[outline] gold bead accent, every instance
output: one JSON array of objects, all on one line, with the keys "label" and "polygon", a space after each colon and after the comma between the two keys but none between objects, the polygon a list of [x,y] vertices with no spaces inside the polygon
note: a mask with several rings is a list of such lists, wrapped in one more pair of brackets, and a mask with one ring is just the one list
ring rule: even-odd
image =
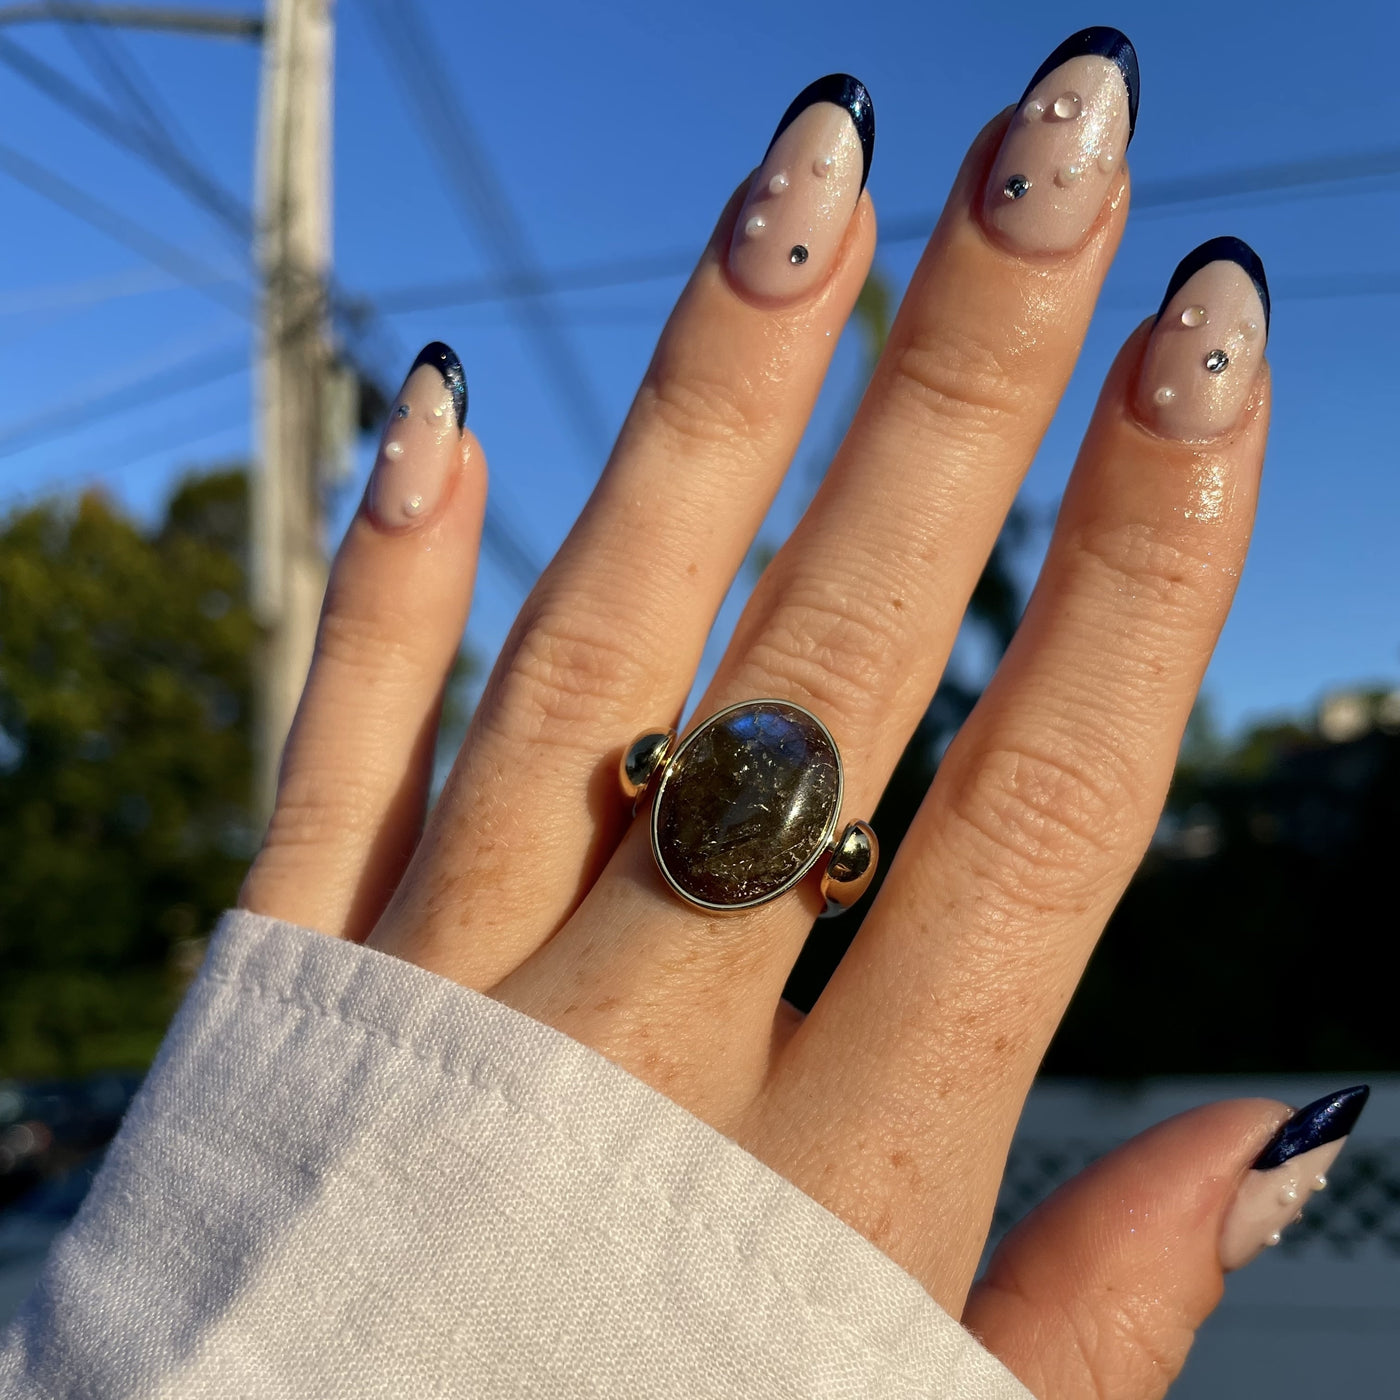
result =
[{"label": "gold bead accent", "polygon": [[619,767],[619,778],[624,794],[634,800],[634,807],[639,806],[652,782],[664,765],[675,745],[677,730],[671,728],[664,731],[647,731],[637,737],[623,754]]},{"label": "gold bead accent", "polygon": [[822,877],[822,892],[827,902],[826,913],[832,914],[852,906],[867,890],[877,869],[879,848],[878,839],[870,825],[862,820],[848,824],[835,846]]}]

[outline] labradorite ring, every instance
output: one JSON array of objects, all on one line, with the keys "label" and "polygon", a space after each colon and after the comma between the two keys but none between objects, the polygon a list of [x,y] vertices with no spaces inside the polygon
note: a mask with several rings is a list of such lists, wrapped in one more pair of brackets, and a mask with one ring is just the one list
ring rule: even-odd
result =
[{"label": "labradorite ring", "polygon": [[651,849],[658,869],[672,890],[691,904],[711,912],[733,912],[764,904],[793,888],[825,858],[821,884],[828,914],[839,912],[857,901],[875,875],[879,844],[869,824],[854,820],[837,834],[844,784],[840,753],[827,727],[809,711],[788,701],[761,698],[732,705],[707,718],[678,742],[675,729],[644,732],[628,747],[620,766],[621,785],[638,812],[649,797]]}]

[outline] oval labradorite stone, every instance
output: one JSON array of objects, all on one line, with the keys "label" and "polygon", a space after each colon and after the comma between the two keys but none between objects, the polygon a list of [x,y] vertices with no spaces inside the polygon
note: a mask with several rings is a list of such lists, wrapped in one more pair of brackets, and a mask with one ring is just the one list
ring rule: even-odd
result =
[{"label": "oval labradorite stone", "polygon": [[777,701],[755,701],[717,713],[686,738],[664,776],[652,815],[653,851],[662,870],[683,895],[709,905],[736,907],[757,903],[782,891],[808,871],[831,838],[841,798],[841,762],[829,734],[813,716],[797,706]]}]

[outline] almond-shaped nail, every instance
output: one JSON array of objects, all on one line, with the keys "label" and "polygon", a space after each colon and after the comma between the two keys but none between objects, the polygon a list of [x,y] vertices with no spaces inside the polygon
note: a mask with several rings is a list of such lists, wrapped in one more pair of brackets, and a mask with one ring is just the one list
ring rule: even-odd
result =
[{"label": "almond-shaped nail", "polygon": [[1199,246],[1180,263],[1171,279],[1144,354],[1136,394],[1136,410],[1143,421],[1164,436],[1184,440],[1209,439],[1234,426],[1251,395],[1262,360],[1269,327],[1270,301],[1263,265],[1252,249],[1236,237],[1219,237]]},{"label": "almond-shaped nail", "polygon": [[1323,1097],[1297,1111],[1279,1130],[1252,1165],[1225,1217],[1220,1244],[1221,1264],[1227,1271],[1242,1267],[1268,1246],[1279,1244],[1285,1226],[1299,1218],[1309,1195],[1326,1187],[1326,1175],[1345,1144],[1369,1097],[1369,1086],[1360,1085]]},{"label": "almond-shaped nail", "polygon": [[1072,35],[1049,56],[1031,80],[1012,119],[990,175],[984,198],[984,220],[997,237],[1014,251],[1037,255],[1063,254],[1079,246],[1095,222],[1134,131],[1139,95],[1138,61],[1131,42],[1117,29],[1099,26]]},{"label": "almond-shaped nail", "polygon": [[384,529],[401,529],[425,523],[435,512],[460,461],[460,442],[467,409],[467,392],[461,363],[454,350],[440,341],[426,345],[415,360],[390,411],[368,487],[366,504],[373,519]]},{"label": "almond-shaped nail", "polygon": [[869,95],[862,83],[846,74],[831,74],[809,85],[789,106],[751,183],[734,228],[729,251],[729,268],[736,283],[749,294],[764,301],[792,301],[820,286],[831,267],[868,176],[874,145],[874,113]]}]

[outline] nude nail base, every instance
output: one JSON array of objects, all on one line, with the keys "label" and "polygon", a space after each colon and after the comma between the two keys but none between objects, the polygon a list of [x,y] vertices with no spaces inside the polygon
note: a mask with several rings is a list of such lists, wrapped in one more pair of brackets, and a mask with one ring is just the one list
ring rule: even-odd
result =
[{"label": "nude nail base", "polygon": [[366,493],[367,510],[381,528],[392,530],[412,529],[431,518],[444,496],[459,457],[459,446],[468,401],[460,359],[443,342],[433,342],[420,352],[390,410]]},{"label": "nude nail base", "polygon": [[1220,1244],[1221,1266],[1228,1271],[1241,1267],[1269,1247],[1280,1243],[1284,1229],[1299,1219],[1310,1195],[1327,1187],[1327,1174],[1343,1147],[1370,1094],[1367,1086],[1357,1086],[1320,1099],[1296,1112],[1263,1150],[1244,1179],[1223,1223]]},{"label": "nude nail base", "polygon": [[1236,238],[1219,238],[1202,245],[1185,258],[1174,273],[1147,345],[1139,375],[1134,407],[1142,421],[1167,438],[1202,441],[1228,431],[1239,420],[1254,389],[1267,340],[1270,304],[1262,264],[1252,249]]}]

